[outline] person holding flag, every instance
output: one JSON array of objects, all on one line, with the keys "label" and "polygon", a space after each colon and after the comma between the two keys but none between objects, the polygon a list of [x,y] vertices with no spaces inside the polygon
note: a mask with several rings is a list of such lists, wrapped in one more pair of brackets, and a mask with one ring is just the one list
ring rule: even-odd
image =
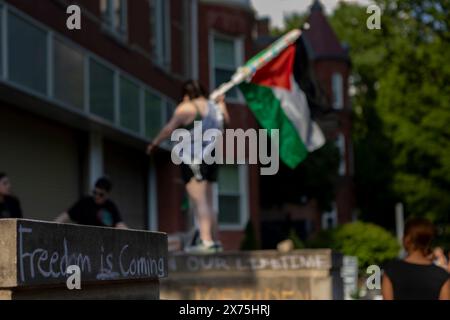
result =
[{"label": "person holding flag", "polygon": [[[322,147],[325,143],[325,138],[317,124],[312,121],[307,99],[296,80],[294,67],[298,54],[297,50],[298,40],[301,34],[301,30],[293,30],[251,60],[244,66],[238,69],[229,82],[223,84],[207,98],[206,93],[197,81],[188,81],[183,87],[183,101],[177,108],[172,118],[147,148],[148,155],[164,140],[170,137],[175,130],[181,127],[193,131],[193,122],[198,121],[203,121],[202,133],[209,129],[223,129],[218,116],[222,114],[226,124],[230,120],[224,101],[224,95],[235,86],[239,86],[251,110],[261,126],[269,131],[275,129],[279,130],[280,141],[278,146],[281,160],[289,167],[294,169],[306,158],[308,154]],[[221,246],[217,239],[217,216],[213,211],[212,183],[216,181],[218,166],[203,163],[203,151],[199,154],[195,154],[195,148],[189,148],[194,154],[184,155],[182,161],[181,167],[187,190],[196,210],[196,216],[200,234],[200,242],[188,251],[201,253],[216,252],[221,250]],[[200,164],[192,163],[188,160],[193,157],[200,161]],[[202,150],[206,147],[203,140]],[[193,146],[196,140],[192,140]]]},{"label": "person holding flag", "polygon": [[223,130],[224,124],[229,123],[229,117],[223,96],[219,96],[214,100],[208,100],[206,92],[199,82],[191,79],[184,84],[182,92],[183,100],[176,109],[171,119],[149,145],[146,153],[151,154],[155,148],[163,141],[171,136],[174,131],[181,128],[188,130],[190,134],[194,139],[187,139],[193,145],[186,149],[191,150],[190,154],[183,154],[180,167],[189,197],[194,206],[195,211],[196,223],[199,229],[200,238],[198,243],[186,248],[188,252],[201,254],[214,253],[222,251],[222,246],[218,240],[217,235],[217,215],[214,211],[213,202],[213,183],[216,183],[218,172],[218,164],[208,164],[203,161],[204,154],[203,150],[207,149],[212,142],[201,141],[202,145],[202,149],[198,151],[194,146],[195,142],[194,129],[199,121],[202,125],[202,134],[209,129],[216,129]]}]

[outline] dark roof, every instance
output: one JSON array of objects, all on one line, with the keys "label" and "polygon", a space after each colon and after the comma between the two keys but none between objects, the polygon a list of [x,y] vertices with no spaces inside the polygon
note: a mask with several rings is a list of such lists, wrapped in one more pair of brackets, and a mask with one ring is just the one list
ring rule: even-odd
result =
[{"label": "dark roof", "polygon": [[331,58],[349,60],[348,53],[340,43],[338,38],[328,21],[323,11],[323,7],[319,0],[314,0],[310,10],[310,15],[307,21],[309,24],[309,29],[304,31],[304,35],[311,49],[312,49],[313,59],[327,58]]}]

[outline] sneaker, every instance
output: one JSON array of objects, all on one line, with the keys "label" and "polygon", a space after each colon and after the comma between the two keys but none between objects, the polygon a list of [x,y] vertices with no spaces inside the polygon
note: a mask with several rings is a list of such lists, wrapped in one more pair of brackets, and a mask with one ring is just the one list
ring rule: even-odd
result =
[{"label": "sneaker", "polygon": [[184,248],[186,253],[197,254],[211,254],[218,253],[223,251],[223,248],[221,244],[217,242],[212,245],[209,246],[205,245],[201,240],[198,244]]},{"label": "sneaker", "polygon": [[218,241],[214,243],[213,247],[215,247],[217,253],[220,253],[224,251],[223,247],[220,241]]}]

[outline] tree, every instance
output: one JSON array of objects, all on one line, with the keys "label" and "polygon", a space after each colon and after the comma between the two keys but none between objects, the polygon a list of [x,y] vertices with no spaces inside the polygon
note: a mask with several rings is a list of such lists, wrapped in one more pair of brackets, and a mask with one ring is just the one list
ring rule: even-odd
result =
[{"label": "tree", "polygon": [[[449,17],[448,12],[450,4],[442,1],[403,1],[397,1],[395,9],[387,12],[391,19],[398,21],[392,34],[402,36],[391,42],[391,58],[380,78],[376,106],[386,127],[386,133],[392,141],[395,152],[394,162],[395,169],[393,188],[397,195],[405,202],[408,212],[414,215],[427,217],[441,225],[450,225],[450,199],[450,117],[450,42]],[[380,1],[385,7],[391,1]]]},{"label": "tree", "polygon": [[[444,233],[449,234],[450,216],[450,18],[450,2],[438,0],[375,0],[382,10],[382,30],[368,30],[366,24],[367,19],[366,6],[341,2],[330,17],[330,21],[339,39],[349,45],[353,71],[351,82],[353,94],[352,99],[354,124],[353,137],[355,160],[355,179],[358,205],[362,219],[393,227],[394,203],[400,201],[405,204],[406,212],[412,215],[428,217],[440,226]],[[293,14],[286,18],[286,30],[300,26],[305,15]]]},{"label": "tree", "polygon": [[441,1],[380,0],[376,2],[383,8],[382,29],[368,31],[365,27],[365,8],[354,5],[341,3],[330,19],[339,37],[350,44],[350,52],[353,64],[355,94],[353,98],[355,127],[354,134],[358,202],[364,217],[374,219],[374,213],[382,214],[387,212],[391,215],[394,201],[403,201],[409,213],[419,216],[425,216],[442,225],[449,225],[450,199],[448,195],[450,188],[450,128],[448,124],[450,119],[450,93],[449,89],[450,77],[449,4]]}]

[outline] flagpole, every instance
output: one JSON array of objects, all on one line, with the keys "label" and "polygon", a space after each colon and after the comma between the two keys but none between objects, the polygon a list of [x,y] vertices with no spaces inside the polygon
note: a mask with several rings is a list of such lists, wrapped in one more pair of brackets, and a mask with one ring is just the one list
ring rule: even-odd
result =
[{"label": "flagpole", "polygon": [[237,69],[237,70],[229,81],[219,86],[216,90],[211,93],[210,98],[212,100],[217,100],[218,97],[225,94],[235,86],[252,77],[258,69],[260,69],[263,67],[276,57],[290,45],[296,42],[303,32],[299,29],[294,29],[276,41],[270,46],[262,52],[260,57],[252,59],[243,66]]}]

